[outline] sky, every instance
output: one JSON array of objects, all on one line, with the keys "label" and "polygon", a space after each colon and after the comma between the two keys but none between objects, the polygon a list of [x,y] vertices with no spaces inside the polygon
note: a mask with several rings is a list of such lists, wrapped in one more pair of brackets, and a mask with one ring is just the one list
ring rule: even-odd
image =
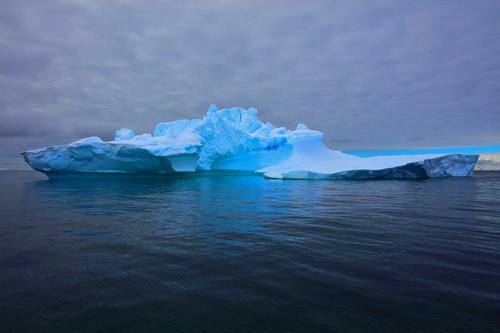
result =
[{"label": "sky", "polygon": [[496,145],[500,143],[500,1],[446,1],[202,1],[0,0],[0,162],[18,154],[22,150],[70,142],[83,137],[96,135],[110,140],[115,130],[122,127],[132,128],[136,133],[151,132],[157,122],[202,117],[212,102],[221,107],[256,107],[262,121],[292,129],[300,122],[324,132],[327,146],[341,150],[367,150]]}]

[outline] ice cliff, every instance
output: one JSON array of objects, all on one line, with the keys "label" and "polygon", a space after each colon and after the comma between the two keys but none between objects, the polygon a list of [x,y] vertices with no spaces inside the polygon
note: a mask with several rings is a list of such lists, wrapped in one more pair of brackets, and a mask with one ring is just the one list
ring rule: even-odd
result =
[{"label": "ice cliff", "polygon": [[157,124],[152,134],[144,134],[136,135],[132,130],[123,128],[116,131],[114,140],[105,142],[98,137],[85,138],[70,144],[22,152],[25,161],[34,169],[45,173],[50,176],[66,172],[113,173],[140,173],[167,174],[205,170],[253,171],[270,178],[316,179],[417,179],[431,177],[466,176],[471,174],[478,157],[477,155],[458,154],[433,154],[367,157],[363,158],[328,149],[323,142],[323,133],[309,128],[303,124],[299,124],[295,130],[288,130],[282,127],[275,128],[272,124],[261,122],[258,118],[256,109],[233,108],[217,110],[213,104],[202,119],[185,119]]}]

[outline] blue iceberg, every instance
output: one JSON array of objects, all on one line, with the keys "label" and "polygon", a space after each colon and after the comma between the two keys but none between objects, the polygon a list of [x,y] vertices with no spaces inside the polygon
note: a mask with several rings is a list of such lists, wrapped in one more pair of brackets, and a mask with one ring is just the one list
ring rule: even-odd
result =
[{"label": "blue iceberg", "polygon": [[244,171],[255,172],[269,178],[288,179],[419,179],[431,177],[470,176],[479,155],[467,154],[431,154],[361,157],[329,149],[323,142],[323,132],[309,129],[305,124],[299,124],[294,131],[258,120],[256,109],[230,108],[219,110],[212,104],[203,119],[185,119],[157,124],[152,134],[135,134],[132,130],[124,128],[117,130],[113,141],[104,141],[97,137],[88,137],[69,144],[27,151],[22,153],[25,160],[32,168],[51,176],[68,172],[108,173],[172,174],[210,170]]}]

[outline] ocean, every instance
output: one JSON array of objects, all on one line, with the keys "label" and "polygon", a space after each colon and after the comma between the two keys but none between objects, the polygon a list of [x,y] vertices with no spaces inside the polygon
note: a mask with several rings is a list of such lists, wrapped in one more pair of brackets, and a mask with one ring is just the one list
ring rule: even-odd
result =
[{"label": "ocean", "polygon": [[0,171],[0,332],[395,332],[500,332],[500,172],[476,172],[472,177],[402,181],[337,181],[269,180],[249,174],[210,174],[170,177],[98,176],[72,177],[50,181],[42,174],[30,171]]}]

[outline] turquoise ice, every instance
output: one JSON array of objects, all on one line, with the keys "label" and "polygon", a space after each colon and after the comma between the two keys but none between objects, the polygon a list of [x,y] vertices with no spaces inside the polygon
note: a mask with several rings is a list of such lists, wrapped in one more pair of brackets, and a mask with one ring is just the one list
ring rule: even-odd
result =
[{"label": "turquoise ice", "polygon": [[123,128],[116,131],[114,141],[104,141],[97,137],[90,137],[65,145],[33,150],[22,153],[26,162],[34,169],[45,173],[50,176],[68,172],[173,174],[177,173],[218,170],[257,172],[269,178],[318,179],[416,179],[430,177],[467,176],[471,174],[478,157],[473,154],[448,154],[444,153],[395,155],[362,157],[330,149],[323,143],[323,132],[309,129],[305,124],[298,124],[294,131],[259,121],[256,108],[245,109],[237,107],[218,110],[215,105],[211,105],[206,115],[200,119],[184,119],[157,124],[152,134],[148,133],[137,135],[130,129]]}]

